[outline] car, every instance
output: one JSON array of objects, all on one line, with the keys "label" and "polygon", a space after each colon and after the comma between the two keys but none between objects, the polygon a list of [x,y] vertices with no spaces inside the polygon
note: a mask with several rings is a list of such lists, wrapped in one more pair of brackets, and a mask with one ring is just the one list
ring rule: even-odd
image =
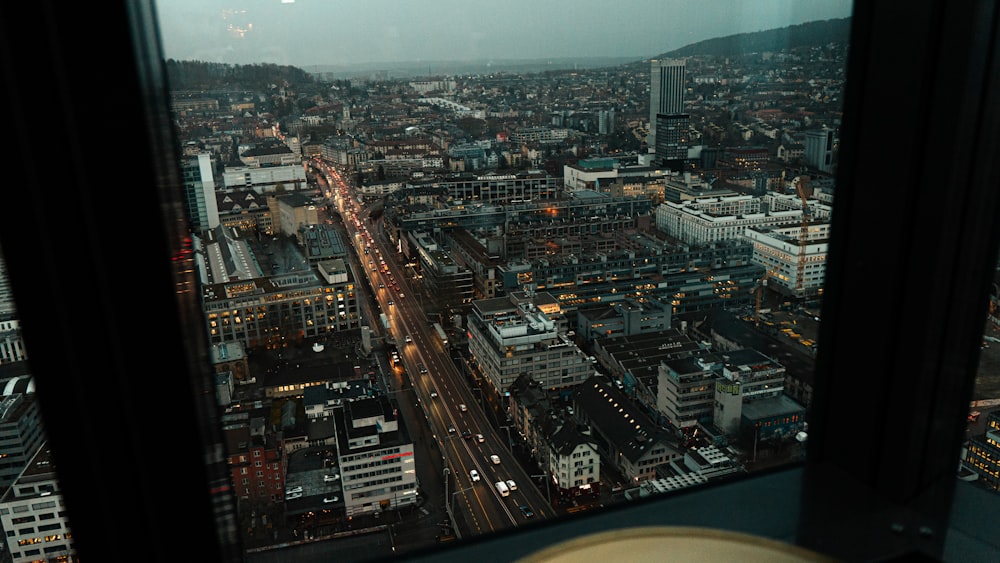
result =
[{"label": "car", "polygon": [[483,434],[480,433],[475,435],[476,439],[477,442],[481,443],[485,442],[485,438]]},{"label": "car", "polygon": [[384,283],[380,283],[379,282],[378,287],[381,289],[385,288],[385,284]]},{"label": "car", "polygon": [[437,398],[438,396],[438,392],[437,394],[436,390],[431,390],[430,395],[431,398]]},{"label": "car", "polygon": [[470,476],[473,482],[476,482],[480,481],[480,476],[477,470],[474,469],[470,471]]},{"label": "car", "polygon": [[496,465],[501,463],[500,457],[494,454],[490,456],[490,461],[491,459],[492,463]]},{"label": "car", "polygon": [[506,483],[507,487],[512,491],[517,490],[517,486],[514,480],[507,480]]},{"label": "car", "polygon": [[339,501],[339,497],[334,495],[335,496],[327,496],[323,498],[323,503],[330,503],[337,502]]},{"label": "car", "polygon": [[472,437],[472,435],[470,431],[469,430],[465,430],[462,434],[463,438],[467,439],[471,439]]},{"label": "car", "polygon": [[422,374],[426,374],[427,372],[427,370],[425,366],[422,363],[418,365],[419,371]]},{"label": "car", "polygon": [[393,300],[389,300],[388,303],[389,306],[393,306],[394,305],[394,301]]},{"label": "car", "polygon": [[520,505],[519,508],[521,512],[525,518],[530,518],[534,516],[534,513],[532,509],[526,505]]},{"label": "car", "polygon": [[326,474],[328,475],[324,475],[323,480],[325,482],[332,482],[338,480],[340,478],[339,474]]},{"label": "car", "polygon": [[461,412],[467,412],[467,406],[464,404],[460,404],[458,405]]},{"label": "car", "polygon": [[286,493],[285,498],[287,500],[291,500],[295,499],[300,498],[303,496],[303,492],[296,492],[294,493]]},{"label": "car", "polygon": [[448,431],[449,433],[453,433],[456,431],[454,427],[454,426],[449,425],[448,427]]},{"label": "car", "polygon": [[286,494],[301,493],[303,492],[303,487],[301,486],[292,486],[290,487],[286,487]]},{"label": "car", "polygon": [[407,343],[412,343],[412,339],[410,335],[406,334],[404,338],[406,344]]}]

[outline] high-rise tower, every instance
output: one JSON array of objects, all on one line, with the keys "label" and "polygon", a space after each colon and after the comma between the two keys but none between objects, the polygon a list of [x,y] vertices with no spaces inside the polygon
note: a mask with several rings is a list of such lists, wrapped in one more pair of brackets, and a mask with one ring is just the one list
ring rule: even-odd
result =
[{"label": "high-rise tower", "polygon": [[804,154],[807,164],[814,167],[823,172],[833,172],[834,130],[828,128],[824,126],[817,130],[807,131],[805,134],[805,147]]},{"label": "high-rise tower", "polygon": [[667,59],[661,60],[653,59],[651,63],[650,108],[648,144],[649,152],[654,152],[656,145],[656,123],[658,114],[671,115],[684,114],[685,68],[684,60]]},{"label": "high-rise tower", "polygon": [[215,191],[215,185],[211,154],[201,153],[195,158],[182,163],[182,176],[190,219],[194,230],[204,230],[213,229],[220,224],[220,220]]}]

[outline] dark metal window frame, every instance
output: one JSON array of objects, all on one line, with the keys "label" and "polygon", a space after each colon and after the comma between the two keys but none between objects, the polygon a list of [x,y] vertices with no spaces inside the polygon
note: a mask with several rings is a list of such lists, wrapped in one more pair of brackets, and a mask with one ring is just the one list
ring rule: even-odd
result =
[{"label": "dark metal window frame", "polygon": [[[981,332],[998,253],[1000,180],[997,8],[991,0],[860,0],[855,3],[837,183],[807,460],[801,465],[484,538],[423,554],[437,561],[481,556],[501,546],[512,559],[570,537],[627,525],[702,525],[752,533],[804,546],[848,560],[883,561],[914,553],[938,560],[955,550],[982,554],[998,548],[987,527],[998,520],[997,497],[982,499],[954,478],[977,367]],[[11,152],[0,238],[77,547],[85,559],[179,561],[199,552],[201,560],[237,561],[242,559],[211,390],[206,340],[190,259],[174,140],[152,1],[73,3],[41,1],[0,4],[0,45]],[[955,503],[978,503],[955,510]]]}]

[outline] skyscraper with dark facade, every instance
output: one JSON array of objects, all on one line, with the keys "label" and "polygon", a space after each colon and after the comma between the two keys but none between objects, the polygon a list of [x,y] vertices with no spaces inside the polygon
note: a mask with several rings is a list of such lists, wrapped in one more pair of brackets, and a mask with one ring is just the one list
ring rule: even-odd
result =
[{"label": "skyscraper with dark facade", "polygon": [[680,171],[684,166],[689,146],[688,133],[690,118],[684,111],[684,94],[686,87],[684,60],[665,59],[651,61],[650,112],[648,151],[655,153],[656,163]]}]

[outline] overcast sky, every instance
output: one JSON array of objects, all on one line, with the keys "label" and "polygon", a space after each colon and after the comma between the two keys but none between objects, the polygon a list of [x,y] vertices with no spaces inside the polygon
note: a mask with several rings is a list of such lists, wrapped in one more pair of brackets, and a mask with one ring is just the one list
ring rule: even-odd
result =
[{"label": "overcast sky", "polygon": [[239,64],[270,63],[297,66],[354,64],[358,63],[530,59],[605,56],[647,58],[706,39],[777,28],[813,21],[850,17],[853,0],[429,0],[424,2],[395,0],[156,0],[164,51],[166,58]]}]

